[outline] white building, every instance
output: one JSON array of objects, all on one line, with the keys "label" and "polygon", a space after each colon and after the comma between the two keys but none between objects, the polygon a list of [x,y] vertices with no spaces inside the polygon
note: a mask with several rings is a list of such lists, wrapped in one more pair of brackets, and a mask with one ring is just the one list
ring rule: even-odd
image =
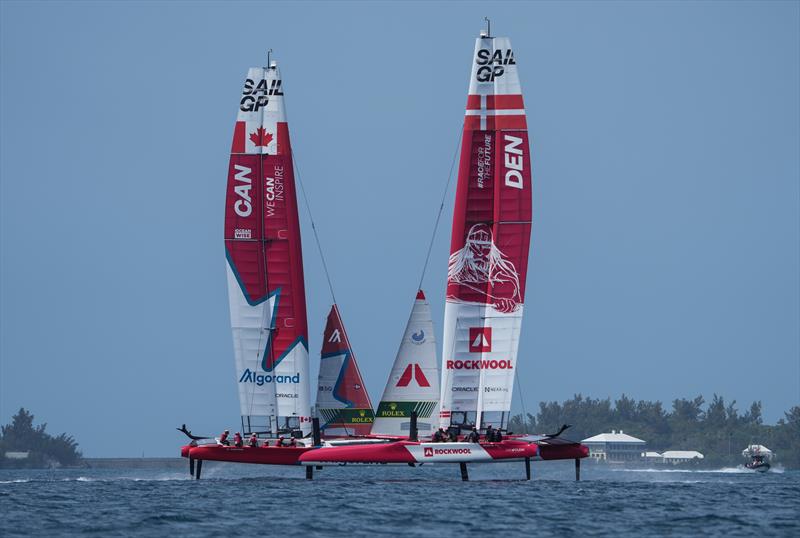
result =
[{"label": "white building", "polygon": [[676,464],[702,460],[705,456],[701,453],[696,451],[688,451],[675,450],[671,451],[666,451],[662,453],[663,463],[667,463]]},{"label": "white building", "polygon": [[661,463],[663,462],[663,455],[657,452],[651,451],[647,451],[642,453],[642,457],[646,462]]},{"label": "white building", "polygon": [[609,433],[603,433],[583,440],[581,443],[587,446],[590,452],[589,457],[597,461],[619,462],[632,461],[639,461],[643,452],[645,452],[646,445],[645,441],[626,434],[621,430],[617,433],[614,429]]}]

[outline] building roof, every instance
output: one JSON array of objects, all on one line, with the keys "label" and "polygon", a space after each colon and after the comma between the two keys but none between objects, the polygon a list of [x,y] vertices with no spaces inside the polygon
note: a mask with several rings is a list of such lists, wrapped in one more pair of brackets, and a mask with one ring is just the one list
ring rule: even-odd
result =
[{"label": "building roof", "polygon": [[660,453],[652,451],[647,451],[643,453],[643,457],[648,458],[659,458],[664,457]]},{"label": "building roof", "polygon": [[626,434],[621,430],[617,433],[615,429],[610,433],[602,433],[580,441],[583,443],[606,443],[610,442],[621,443],[646,443],[645,441]]},{"label": "building roof", "polygon": [[684,459],[688,460],[696,458],[698,459],[702,459],[705,457],[702,453],[695,451],[690,451],[675,450],[671,451],[666,451],[662,454],[663,458],[668,459]]}]

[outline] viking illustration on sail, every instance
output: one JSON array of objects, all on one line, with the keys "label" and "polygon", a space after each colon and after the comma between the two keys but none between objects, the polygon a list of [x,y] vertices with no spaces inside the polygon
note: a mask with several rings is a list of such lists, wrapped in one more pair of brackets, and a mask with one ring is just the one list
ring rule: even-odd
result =
[{"label": "viking illustration on sail", "polygon": [[467,235],[464,247],[450,255],[448,271],[448,299],[458,300],[459,284],[493,299],[493,305],[498,311],[507,313],[517,310],[522,299],[520,291],[519,277],[513,262],[506,257],[494,243],[491,229],[486,223],[479,223],[472,226]]}]

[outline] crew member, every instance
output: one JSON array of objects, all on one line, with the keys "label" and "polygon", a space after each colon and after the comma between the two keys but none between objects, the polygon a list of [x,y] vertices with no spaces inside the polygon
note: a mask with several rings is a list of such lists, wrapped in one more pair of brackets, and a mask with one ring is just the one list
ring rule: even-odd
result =
[{"label": "crew member", "polygon": [[443,429],[440,427],[434,434],[432,440],[432,442],[443,442],[444,436]]},{"label": "crew member", "polygon": [[283,446],[284,438],[284,436],[280,435],[278,438],[275,445],[276,447],[280,447]]},{"label": "crew member", "polygon": [[240,432],[236,432],[234,436],[234,446],[238,448],[244,447],[243,446],[243,440],[241,435]]},{"label": "crew member", "polygon": [[297,441],[295,437],[291,437],[290,440],[289,446],[292,447],[296,447],[297,445]]},{"label": "crew member", "polygon": [[473,443],[478,443],[480,437],[476,427],[473,427],[471,432],[468,434],[467,441]]},{"label": "crew member", "polygon": [[503,437],[502,434],[501,430],[499,428],[495,430],[494,441],[497,442],[502,442]]},{"label": "crew member", "polygon": [[458,440],[457,434],[456,432],[456,428],[455,428],[451,426],[447,431],[448,437],[447,436],[448,441],[453,442],[457,442]]},{"label": "crew member", "polygon": [[219,439],[220,444],[227,446],[229,446],[228,435],[229,437],[229,430],[226,429],[221,435]]},{"label": "crew member", "polygon": [[258,446],[258,440],[257,435],[256,433],[252,433],[249,440],[249,446],[254,448]]}]

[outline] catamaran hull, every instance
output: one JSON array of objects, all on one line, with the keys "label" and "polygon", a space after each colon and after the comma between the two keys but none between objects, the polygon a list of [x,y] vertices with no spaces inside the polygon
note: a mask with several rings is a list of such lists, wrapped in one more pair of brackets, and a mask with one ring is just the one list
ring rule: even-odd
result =
[{"label": "catamaran hull", "polygon": [[301,465],[338,465],[351,463],[364,464],[400,464],[492,462],[500,460],[522,460],[526,458],[536,459],[538,455],[537,444],[517,441],[506,441],[498,443],[468,443],[464,442],[442,443],[430,443],[401,441],[387,444],[340,447],[324,447],[307,452],[301,455],[299,459]]},{"label": "catamaran hull", "polygon": [[311,447],[235,447],[218,445],[182,446],[181,456],[195,460],[201,460],[270,465],[306,465],[382,464],[463,463],[472,463],[522,460],[526,459],[547,461],[554,460],[579,459],[588,457],[588,447],[577,443],[549,445],[521,441],[510,440],[497,443],[433,443],[400,441],[388,443],[317,448]]},{"label": "catamaran hull", "polygon": [[308,447],[237,447],[217,445],[207,445],[194,447],[189,446],[187,451],[182,450],[182,456],[195,460],[221,461],[228,462],[273,465],[298,465],[300,455],[314,448]]}]

